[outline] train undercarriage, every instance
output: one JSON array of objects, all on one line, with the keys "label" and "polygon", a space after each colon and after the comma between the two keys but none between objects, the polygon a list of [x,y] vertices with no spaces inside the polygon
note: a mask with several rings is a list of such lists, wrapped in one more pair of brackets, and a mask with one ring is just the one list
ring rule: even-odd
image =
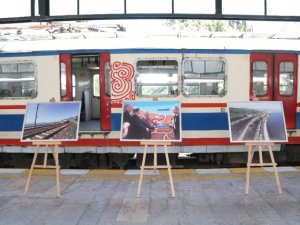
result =
[{"label": "train undercarriage", "polygon": [[[142,158],[142,153],[105,153],[101,154],[93,153],[64,153],[59,155],[60,163],[62,169],[138,169],[141,164]],[[237,167],[245,167],[247,158],[247,152],[215,152],[213,153],[170,153],[170,162],[175,169],[183,168],[187,169],[191,168],[196,169],[200,168]],[[11,153],[8,152],[0,154],[0,168],[29,168],[31,164],[33,155],[32,153]],[[282,145],[280,150],[274,152],[275,159],[279,165],[300,165],[300,156],[299,145]],[[163,154],[158,154],[158,162],[163,165],[165,159]],[[147,154],[147,163],[153,163],[153,154]],[[38,158],[41,164],[43,160],[43,155],[41,153]],[[49,163],[54,163],[51,155],[49,153]],[[266,151],[264,159],[269,161],[268,154]],[[258,160],[255,155],[254,160]]]}]

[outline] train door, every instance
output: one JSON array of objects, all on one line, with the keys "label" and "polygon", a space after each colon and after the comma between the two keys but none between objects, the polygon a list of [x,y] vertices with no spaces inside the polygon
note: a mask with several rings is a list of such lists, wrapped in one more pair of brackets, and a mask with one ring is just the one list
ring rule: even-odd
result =
[{"label": "train door", "polygon": [[63,54],[60,56],[61,70],[61,101],[81,101],[81,110],[79,132],[87,132],[91,133],[111,130],[111,116],[110,93],[110,53],[101,53],[99,54],[72,54]]},{"label": "train door", "polygon": [[264,101],[282,101],[285,115],[286,125],[288,129],[292,129],[296,128],[296,116],[297,94],[297,77],[298,59],[296,54],[276,53],[251,53],[250,60],[251,64],[250,66],[251,70],[250,72],[251,76],[250,89],[250,100],[256,99]]}]

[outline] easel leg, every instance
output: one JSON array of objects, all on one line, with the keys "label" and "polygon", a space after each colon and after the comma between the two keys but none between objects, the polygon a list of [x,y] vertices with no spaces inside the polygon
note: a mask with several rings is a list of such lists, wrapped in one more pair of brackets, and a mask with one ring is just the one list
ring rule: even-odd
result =
[{"label": "easel leg", "polygon": [[167,147],[168,146],[164,145],[165,155],[167,166],[169,177],[170,185],[171,189],[172,197],[175,197],[175,192],[173,183],[173,179],[172,176],[170,163],[168,154]]},{"label": "easel leg", "polygon": [[140,168],[141,168],[139,181],[138,186],[137,194],[136,197],[139,198],[141,193],[142,183],[143,176],[144,172],[144,168],[146,159],[147,149],[148,145],[145,145],[144,150],[142,162],[142,164]]},{"label": "easel leg", "polygon": [[262,166],[263,163],[263,160],[262,147],[261,145],[258,146],[259,152],[259,162]]},{"label": "easel leg", "polygon": [[57,197],[60,197],[60,168],[59,163],[58,150],[58,146],[56,145],[52,147],[52,151],[55,162],[56,176],[56,183],[57,191],[56,193]]},{"label": "easel leg", "polygon": [[154,149],[153,164],[154,168],[153,169],[153,175],[152,180],[155,180],[155,178],[157,170],[157,145],[154,145]]},{"label": "easel leg", "polygon": [[250,164],[252,163],[252,159],[254,154],[253,146],[251,145],[249,145],[248,152],[247,168],[246,177],[246,183],[245,194],[248,195],[249,191],[250,174]]},{"label": "easel leg", "polygon": [[44,166],[45,169],[47,166],[48,150],[48,145],[46,145],[45,148],[44,162],[43,166]]},{"label": "easel leg", "polygon": [[271,146],[268,146],[269,151],[272,164],[274,172],[277,185],[279,194],[282,194],[282,190],[280,182],[279,177],[277,170],[276,164],[274,158],[272,148]]},{"label": "easel leg", "polygon": [[31,167],[27,180],[24,192],[24,195],[27,195],[28,190],[32,174],[34,167],[36,163],[37,156],[39,152],[39,147],[37,144],[35,151],[33,159],[31,166]]}]

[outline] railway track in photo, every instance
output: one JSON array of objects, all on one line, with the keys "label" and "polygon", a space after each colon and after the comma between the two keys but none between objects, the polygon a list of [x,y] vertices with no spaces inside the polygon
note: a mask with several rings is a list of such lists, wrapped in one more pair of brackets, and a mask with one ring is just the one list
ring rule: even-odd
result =
[{"label": "railway track in photo", "polygon": [[266,129],[266,125],[269,115],[267,114],[257,114],[257,115],[249,117],[248,118],[235,121],[234,120],[234,124],[232,126],[232,130],[234,130],[235,138],[237,140],[262,140],[266,140],[266,138],[269,138],[268,132]]},{"label": "railway track in photo", "polygon": [[61,131],[72,125],[73,123],[69,121],[66,122],[54,123],[51,124],[41,125],[38,126],[25,128],[24,131],[23,139],[42,140],[49,139]]}]

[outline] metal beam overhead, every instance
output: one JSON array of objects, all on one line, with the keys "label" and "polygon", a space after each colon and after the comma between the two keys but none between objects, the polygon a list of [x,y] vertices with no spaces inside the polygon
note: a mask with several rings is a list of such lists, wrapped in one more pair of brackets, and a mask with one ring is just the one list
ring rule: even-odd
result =
[{"label": "metal beam overhead", "polygon": [[222,0],[216,0],[215,2],[216,6],[215,4],[216,8],[215,12],[217,12],[214,14],[218,15],[222,15]]},{"label": "metal beam overhead", "polygon": [[[145,19],[196,19],[219,20],[241,20],[264,21],[289,21],[300,22],[300,11],[298,15],[268,15],[268,7],[272,0],[261,0],[263,11],[262,15],[242,14],[225,14],[223,8],[224,4],[226,0],[211,0],[215,7],[215,13],[207,14],[209,13],[180,13],[176,12],[176,5],[178,0],[169,0],[170,6],[169,13],[128,13],[128,3],[132,0],[123,0],[123,12],[117,13],[91,14],[81,14],[80,10],[84,0],[76,0],[76,11],[74,15],[51,15],[51,0],[30,0],[30,16],[0,18],[0,24],[10,23],[33,22],[65,21],[92,20],[110,20]],[[35,10],[38,3],[38,12]],[[100,5],[91,7],[102,7]],[[147,1],[151,3],[151,0]],[[0,7],[2,7],[1,2]],[[105,1],[108,2],[112,1]]]}]

